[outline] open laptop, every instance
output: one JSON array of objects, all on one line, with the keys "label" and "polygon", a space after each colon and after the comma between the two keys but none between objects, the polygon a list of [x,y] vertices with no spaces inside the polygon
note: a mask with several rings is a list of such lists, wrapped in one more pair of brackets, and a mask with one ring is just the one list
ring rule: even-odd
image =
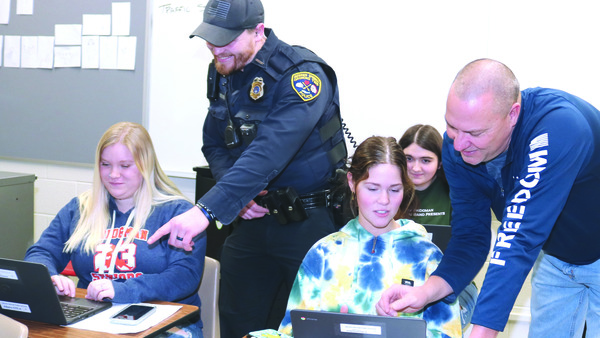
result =
[{"label": "open laptop", "polygon": [[450,240],[451,236],[451,226],[446,225],[423,224],[429,234],[431,235],[431,239],[434,244],[440,248],[442,252],[445,252],[447,246]]},{"label": "open laptop", "polygon": [[57,295],[48,270],[44,265],[37,263],[0,258],[0,313],[10,317],[61,325],[71,324],[111,307],[113,303],[107,302],[97,302],[81,298],[74,298]]},{"label": "open laptop", "polygon": [[370,315],[346,314],[342,313],[293,309],[290,311],[293,331],[295,338],[320,338],[343,337],[395,338],[399,337],[414,338],[422,338],[426,337],[427,331],[425,320],[419,318],[407,317],[390,317]]}]

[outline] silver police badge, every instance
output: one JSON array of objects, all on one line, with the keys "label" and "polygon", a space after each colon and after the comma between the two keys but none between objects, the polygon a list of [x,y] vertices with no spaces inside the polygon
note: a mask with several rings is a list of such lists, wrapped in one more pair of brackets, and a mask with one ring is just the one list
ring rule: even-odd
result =
[{"label": "silver police badge", "polygon": [[253,100],[257,100],[261,98],[264,94],[264,83],[263,78],[259,77],[257,77],[253,80],[250,91],[250,96]]}]

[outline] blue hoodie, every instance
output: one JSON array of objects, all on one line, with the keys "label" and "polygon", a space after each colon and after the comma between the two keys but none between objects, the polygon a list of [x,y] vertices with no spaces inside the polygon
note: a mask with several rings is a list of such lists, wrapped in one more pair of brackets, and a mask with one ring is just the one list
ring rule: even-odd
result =
[{"label": "blue hoodie", "polygon": [[[51,275],[59,274],[71,260],[78,280],[77,288],[86,288],[91,281],[98,279],[112,279],[115,292],[114,303],[131,303],[155,300],[169,301],[200,306],[200,301],[197,291],[203,273],[206,243],[206,236],[204,232],[195,239],[195,250],[188,252],[171,247],[167,244],[168,236],[149,247],[146,240],[160,227],[173,217],[190,209],[192,204],[184,200],[172,201],[155,206],[138,236],[127,246],[122,246],[111,271],[111,260],[113,251],[97,250],[96,254],[90,255],[80,250],[70,253],[63,253],[64,245],[73,232],[80,216],[78,198],[74,198],[62,208],[36,243],[27,250],[25,260],[41,263],[47,266]],[[120,212],[111,196],[109,203],[109,213],[116,216],[113,231],[108,224],[106,241],[97,247],[115,248],[121,238],[124,243],[126,235],[125,226],[133,209],[125,213]]]},{"label": "blue hoodie", "polygon": [[446,280],[457,294],[475,277],[488,256],[491,237],[491,209],[501,223],[486,275],[471,323],[500,331],[504,329],[515,300],[540,251],[572,264],[588,264],[600,259],[600,246],[596,243],[600,237],[600,227],[596,224],[600,216],[600,208],[596,205],[600,192],[600,112],[588,103],[570,94],[552,89],[534,88],[522,91],[522,105],[520,115],[512,136],[501,173],[502,181],[501,185],[488,173],[485,163],[470,165],[463,161],[459,152],[453,149],[453,140],[444,135],[443,164],[450,187],[452,206],[452,239],[435,274]]}]

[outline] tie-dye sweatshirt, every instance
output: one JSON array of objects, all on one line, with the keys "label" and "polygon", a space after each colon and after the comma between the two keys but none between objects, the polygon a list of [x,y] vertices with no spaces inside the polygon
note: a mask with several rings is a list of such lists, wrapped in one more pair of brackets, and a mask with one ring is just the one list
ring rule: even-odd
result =
[{"label": "tie-dye sweatshirt", "polygon": [[[436,268],[443,254],[428,238],[424,227],[410,220],[401,219],[397,221],[401,227],[375,237],[360,225],[357,219],[353,219],[339,231],[321,239],[309,250],[300,267],[289,297],[286,314],[278,331],[292,335],[290,312],[293,309],[303,309],[339,312],[344,305],[348,307],[348,313],[367,314],[376,314],[375,306],[379,300],[382,292],[393,284],[422,285]],[[439,301],[416,313],[400,315],[423,318],[427,321],[428,337],[462,337],[459,306],[456,301],[450,304]]]}]

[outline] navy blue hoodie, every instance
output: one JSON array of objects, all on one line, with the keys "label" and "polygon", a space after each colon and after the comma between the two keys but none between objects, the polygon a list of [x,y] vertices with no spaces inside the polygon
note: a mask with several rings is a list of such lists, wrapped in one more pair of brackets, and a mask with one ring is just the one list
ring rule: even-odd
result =
[{"label": "navy blue hoodie", "polygon": [[[63,207],[35,244],[27,250],[25,260],[41,263],[47,266],[51,275],[59,274],[70,260],[79,279],[77,288],[86,288],[91,281],[99,279],[111,279],[115,290],[114,303],[133,303],[160,300],[191,304],[200,307],[200,300],[197,291],[203,273],[206,244],[206,236],[204,232],[195,239],[195,249],[189,253],[169,246],[167,235],[150,247],[147,243],[148,238],[160,227],[172,218],[190,209],[193,205],[184,199],[171,201],[155,206],[145,225],[132,242],[126,246],[117,244],[124,241],[127,235],[126,225],[133,209],[123,213],[118,210],[111,196],[109,203],[110,216],[115,215],[114,227],[108,226],[104,242],[98,246],[95,254],[89,254],[79,250],[69,253],[63,252],[64,244],[71,236],[79,219],[79,198],[75,197]],[[114,254],[116,259],[111,259]]]},{"label": "navy blue hoodie", "polygon": [[518,121],[513,131],[504,166],[501,171],[502,186],[489,174],[484,163],[473,166],[465,163],[453,147],[453,140],[444,135],[443,164],[450,187],[452,206],[452,238],[441,263],[434,274],[446,280],[457,294],[475,277],[488,256],[491,239],[491,209],[501,223],[490,259],[489,266],[471,323],[500,331],[504,329],[515,300],[528,274],[541,250],[568,263],[581,265],[592,263],[600,258],[600,224],[600,209],[597,205],[600,193],[600,112],[588,103],[570,94],[552,89],[534,88],[522,91],[522,106]]}]

